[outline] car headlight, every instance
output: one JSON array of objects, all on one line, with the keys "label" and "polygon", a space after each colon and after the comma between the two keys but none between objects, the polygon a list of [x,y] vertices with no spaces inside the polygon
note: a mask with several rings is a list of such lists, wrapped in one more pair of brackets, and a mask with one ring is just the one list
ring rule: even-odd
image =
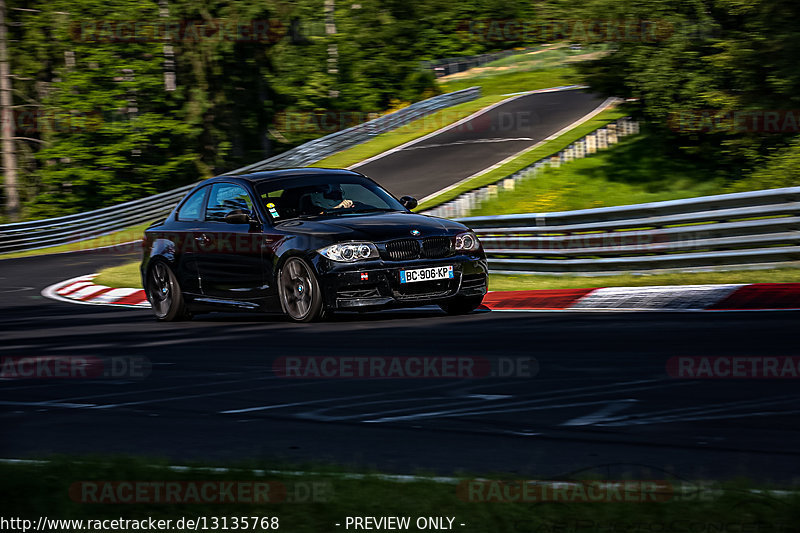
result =
[{"label": "car headlight", "polygon": [[340,243],[331,245],[318,250],[321,255],[331,260],[341,262],[352,262],[369,259],[378,258],[379,254],[376,246],[370,242],[351,242],[349,243]]},{"label": "car headlight", "polygon": [[481,246],[477,237],[472,231],[462,233],[456,236],[455,243],[455,249],[458,251],[472,251],[476,250]]}]

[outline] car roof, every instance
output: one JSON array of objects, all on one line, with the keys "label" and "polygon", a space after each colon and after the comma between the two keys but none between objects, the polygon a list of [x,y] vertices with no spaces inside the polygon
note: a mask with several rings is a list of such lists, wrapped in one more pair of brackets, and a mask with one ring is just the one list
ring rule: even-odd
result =
[{"label": "car roof", "polygon": [[294,168],[256,172],[241,174],[230,174],[222,175],[211,179],[221,179],[219,180],[234,178],[249,181],[255,183],[259,183],[289,177],[332,176],[362,176],[360,173],[349,170],[339,169],[308,167],[303,167],[299,168]]}]

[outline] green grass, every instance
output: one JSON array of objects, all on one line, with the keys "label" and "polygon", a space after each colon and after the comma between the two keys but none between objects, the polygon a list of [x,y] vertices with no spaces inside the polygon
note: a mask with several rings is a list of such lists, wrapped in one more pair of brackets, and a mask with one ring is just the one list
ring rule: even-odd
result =
[{"label": "green grass", "polygon": [[800,268],[786,268],[784,269],[753,270],[718,272],[692,272],[649,274],[623,274],[611,276],[592,276],[512,275],[491,274],[489,278],[489,291],[562,289],[608,287],[660,286],[742,283],[800,283]]},{"label": "green grass", "polygon": [[442,92],[451,92],[477,86],[481,87],[481,98],[445,109],[392,131],[382,134],[367,142],[333,155],[313,164],[314,167],[344,168],[374,156],[440,129],[482,109],[505,99],[508,94],[512,93],[580,83],[575,70],[570,66],[559,65],[559,60],[570,55],[560,51],[558,56],[547,61],[545,66],[534,66],[528,61],[523,61],[519,55],[504,59],[508,62],[523,65],[514,71],[494,71],[440,84]]},{"label": "green grass", "polygon": [[504,72],[493,71],[492,73],[448,81],[439,85],[446,93],[475,86],[481,86],[483,95],[502,95],[532,90],[581,83],[575,69],[568,65],[561,66],[536,68],[531,70]]},{"label": "green grass", "polygon": [[[418,517],[455,517],[453,529],[468,532],[509,531],[519,533],[561,531],[579,532],[606,531],[675,531],[691,525],[691,531],[789,531],[800,519],[800,498],[796,494],[779,497],[754,492],[754,485],[744,481],[723,484],[708,482],[693,484],[657,474],[677,490],[668,497],[659,497],[661,501],[600,503],[574,502],[472,502],[464,485],[423,479],[401,482],[372,475],[354,478],[335,473],[336,467],[313,467],[308,474],[295,465],[262,462],[222,472],[199,468],[176,473],[163,462],[124,458],[71,460],[62,458],[40,465],[0,464],[0,496],[11,516],[37,521],[41,515],[52,519],[99,520],[144,518],[165,519],[206,517],[210,529],[212,517],[227,517],[228,527],[232,527],[232,517],[278,517],[280,531],[295,533],[314,533],[352,529],[345,527],[345,517],[382,516],[412,517],[410,531],[418,531],[414,524]],[[201,487],[204,482],[271,482],[270,494],[278,495],[284,487],[286,498],[278,497],[266,503],[207,503],[201,494],[189,503],[82,503],[82,490],[93,483],[114,482],[194,482],[193,487]],[[481,477],[486,482],[521,479],[517,476],[480,474],[458,478],[463,481]],[[260,475],[252,472],[252,467],[279,472]],[[614,479],[631,479],[630,475],[621,475]],[[317,489],[313,496],[306,495],[311,488]],[[126,494],[120,490],[109,494]]]},{"label": "green grass", "polygon": [[[700,162],[683,159],[669,154],[656,138],[645,132],[641,135],[625,138],[618,144],[584,159],[576,160],[557,168],[546,168],[533,177],[517,183],[514,190],[500,190],[496,198],[484,203],[469,213],[474,216],[518,213],[549,212],[662,201],[716,194],[725,192],[726,181]],[[530,156],[527,160],[538,159]]]},{"label": "green grass", "polygon": [[528,90],[525,86],[528,75],[543,78],[549,77],[550,87],[578,82],[577,76],[570,64],[581,60],[583,55],[602,53],[608,49],[608,45],[590,45],[581,50],[571,50],[565,44],[528,53],[512,55],[464,72],[448,76],[440,80],[440,86],[449,91],[456,90],[477,84],[482,86],[486,94],[506,94],[515,90],[521,91]]},{"label": "green grass", "polygon": [[480,110],[504,99],[504,97],[497,95],[485,95],[475,100],[450,107],[386,133],[379,135],[371,140],[330,156],[311,165],[315,167],[330,168],[344,168],[379,154],[437,130],[464,118]]},{"label": "green grass", "polygon": [[589,120],[554,139],[529,150],[513,160],[499,167],[480,175],[453,188],[421,203],[417,210],[429,209],[458,197],[462,193],[494,183],[532,164],[541,159],[554,154],[591,132],[627,115],[623,107],[605,110]]},{"label": "green grass", "polygon": [[93,238],[78,242],[34,250],[15,252],[4,254],[0,254],[0,259],[8,259],[53,254],[57,253],[78,251],[101,247],[117,245],[141,239],[144,231],[151,223],[147,222],[121,230],[102,236]]},{"label": "green grass", "polygon": [[141,279],[139,269],[140,262],[137,261],[103,269],[93,281],[97,284],[117,288],[142,288]]},{"label": "green grass", "polygon": [[[489,290],[524,290],[627,286],[679,285],[700,284],[741,283],[757,283],[800,282],[800,268],[787,268],[786,269],[752,270],[717,272],[677,273],[644,275],[624,274],[613,276],[591,277],[580,276],[522,275],[489,275]],[[139,273],[139,262],[132,262],[102,270],[94,281],[98,284],[118,288],[142,288]]]}]

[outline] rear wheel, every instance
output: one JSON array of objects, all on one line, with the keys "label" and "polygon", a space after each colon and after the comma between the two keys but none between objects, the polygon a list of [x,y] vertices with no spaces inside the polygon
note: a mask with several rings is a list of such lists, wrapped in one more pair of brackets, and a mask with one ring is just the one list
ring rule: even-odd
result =
[{"label": "rear wheel", "polygon": [[177,279],[168,265],[161,261],[157,261],[149,270],[147,278],[146,294],[157,320],[164,321],[187,320],[191,316],[186,307]]},{"label": "rear wheel", "polygon": [[322,318],[324,314],[322,291],[311,266],[301,258],[294,257],[287,260],[279,272],[278,279],[278,287],[282,308],[291,320],[298,322],[311,322]]},{"label": "rear wheel", "polygon": [[462,296],[457,296],[445,302],[439,304],[440,308],[448,314],[451,315],[460,315],[469,313],[476,309],[481,303],[484,297],[482,296],[470,296],[466,297]]}]

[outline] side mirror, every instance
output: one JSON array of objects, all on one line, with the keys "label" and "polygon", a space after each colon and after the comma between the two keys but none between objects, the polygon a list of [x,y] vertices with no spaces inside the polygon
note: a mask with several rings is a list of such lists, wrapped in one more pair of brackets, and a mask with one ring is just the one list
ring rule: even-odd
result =
[{"label": "side mirror", "polygon": [[230,224],[251,224],[255,222],[255,220],[250,212],[247,210],[238,209],[230,212],[225,216],[224,221]]},{"label": "side mirror", "polygon": [[400,203],[405,207],[410,210],[415,208],[416,206],[417,208],[418,203],[417,199],[414,198],[410,196],[404,196],[400,198]]}]

